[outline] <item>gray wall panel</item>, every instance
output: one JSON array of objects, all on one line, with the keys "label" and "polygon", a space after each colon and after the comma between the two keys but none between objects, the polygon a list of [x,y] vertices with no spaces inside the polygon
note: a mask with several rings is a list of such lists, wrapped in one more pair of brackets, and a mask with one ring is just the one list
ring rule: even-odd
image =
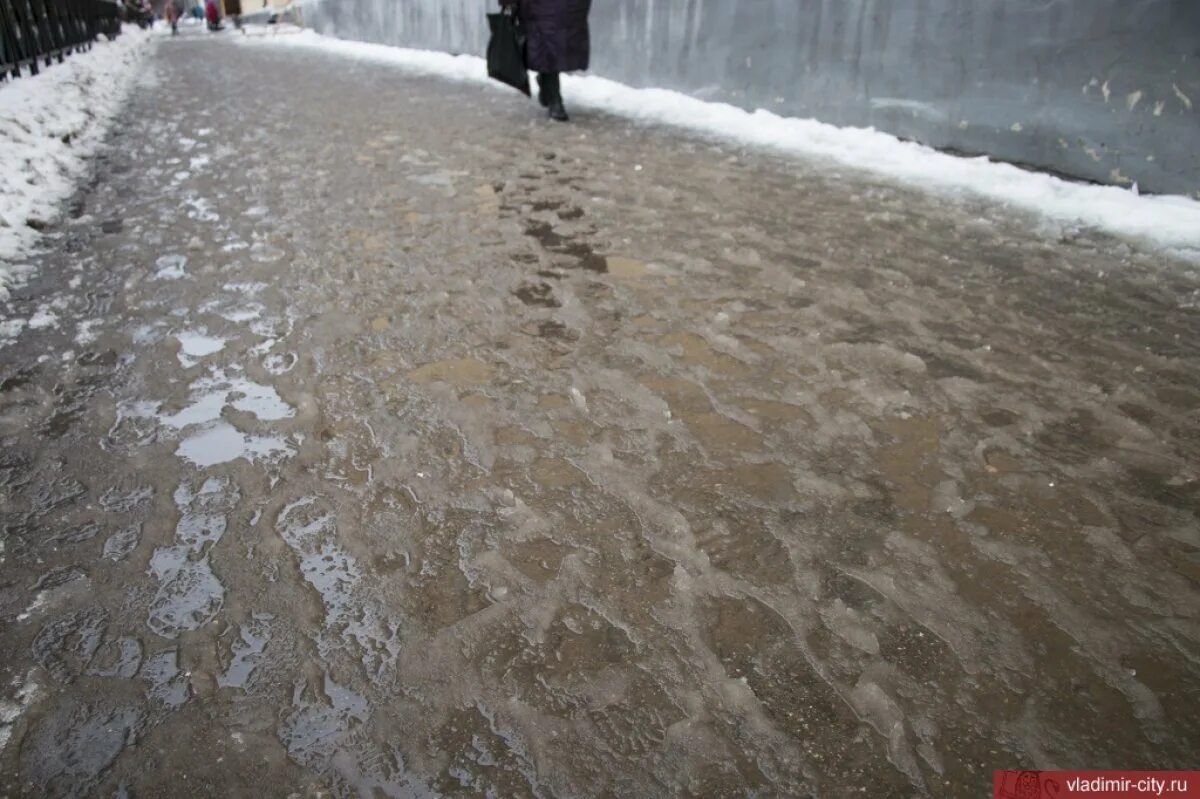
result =
[{"label": "gray wall panel", "polygon": [[[699,97],[844,125],[869,126],[940,148],[988,155],[1096,181],[1126,185],[1136,180],[1144,190],[1200,195],[1200,0],[593,0],[593,72],[634,85],[677,89]],[[306,8],[305,21],[318,30],[345,38],[456,52],[483,53],[486,43],[485,0],[323,0]]]}]

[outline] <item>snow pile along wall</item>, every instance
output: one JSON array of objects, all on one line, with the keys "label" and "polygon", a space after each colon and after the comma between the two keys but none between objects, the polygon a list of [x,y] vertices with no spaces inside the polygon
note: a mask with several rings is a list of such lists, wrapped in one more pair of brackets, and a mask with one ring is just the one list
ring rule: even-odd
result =
[{"label": "snow pile along wall", "polygon": [[87,158],[95,152],[127,92],[139,62],[150,42],[149,34],[129,25],[115,41],[98,40],[90,51],[71,55],[61,64],[55,63],[35,75],[0,84],[0,300],[7,295],[7,286],[18,269],[21,258],[34,247],[41,228],[53,222],[61,212],[61,202],[70,196],[87,167]]},{"label": "snow pile along wall", "polygon": [[[635,119],[877,173],[906,184],[952,196],[965,195],[986,198],[1041,215],[1062,233],[1083,225],[1138,240],[1191,261],[1200,263],[1200,200],[1171,195],[1144,195],[1119,187],[1084,184],[982,158],[957,157],[874,130],[835,126],[809,119],[788,118],[763,110],[752,112],[724,103],[708,102],[671,90],[635,88],[596,76],[566,76],[563,88],[574,108],[590,108]],[[525,100],[487,76],[486,62],[480,57],[343,40],[306,31],[284,36],[257,34],[232,39],[241,45],[297,48],[390,65],[406,71],[484,85],[518,103]]]},{"label": "snow pile along wall", "polygon": [[[634,86],[675,89],[703,99],[841,125],[874,128],[943,149],[980,154],[1105,183],[1200,197],[1200,2],[1193,0],[925,0],[918,2],[861,0],[599,0],[593,4],[593,73]],[[482,55],[486,41],[485,9],[496,4],[473,0],[320,0],[305,7],[305,23],[339,38]]]}]

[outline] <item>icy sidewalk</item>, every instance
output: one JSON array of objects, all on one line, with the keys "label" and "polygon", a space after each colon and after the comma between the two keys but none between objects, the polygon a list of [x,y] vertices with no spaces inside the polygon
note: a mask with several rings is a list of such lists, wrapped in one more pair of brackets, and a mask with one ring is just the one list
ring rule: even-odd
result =
[{"label": "icy sidewalk", "polygon": [[71,194],[129,90],[137,68],[151,41],[151,34],[129,25],[115,41],[99,40],[91,50],[68,57],[62,64],[55,63],[36,76],[25,77],[0,85],[0,300],[7,296],[9,285],[23,258],[35,244],[40,230],[60,216],[60,203]]},{"label": "icy sidewalk", "polygon": [[[1190,260],[1200,260],[1200,201],[1178,196],[1140,196],[1135,186],[1128,189],[1069,182],[1045,173],[1032,172],[982,157],[966,158],[943,153],[872,129],[839,127],[808,119],[782,117],[767,110],[747,111],[728,104],[708,102],[674,91],[636,88],[594,76],[565,76],[564,92],[569,104],[748,145],[767,148],[882,175],[905,184],[944,193],[973,195],[1036,213],[1066,228],[1087,227],[1149,243]],[[341,40],[307,31],[291,36],[249,36],[239,41],[247,44],[314,50],[396,66],[413,72],[494,86],[497,91],[510,91],[489,80],[483,58]]]},{"label": "icy sidewalk", "polygon": [[8,301],[18,332],[0,345],[0,648],[0,786],[39,796],[975,796],[1001,767],[1193,767],[1200,734],[1199,607],[1200,275],[1159,252],[1086,230],[1061,240],[999,203],[902,187],[894,180],[577,107],[574,125],[554,125],[511,94],[306,49],[236,46],[237,34],[162,40],[145,66],[168,91],[133,91],[87,184],[29,259],[37,271]]}]

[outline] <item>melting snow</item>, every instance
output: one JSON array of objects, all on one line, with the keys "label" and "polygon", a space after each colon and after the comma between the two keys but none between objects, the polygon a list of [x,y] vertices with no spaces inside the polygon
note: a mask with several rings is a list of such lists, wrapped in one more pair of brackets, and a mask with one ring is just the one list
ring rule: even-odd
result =
[{"label": "melting snow", "polygon": [[28,76],[0,85],[0,300],[8,295],[6,286],[16,274],[16,261],[35,245],[39,232],[34,228],[52,222],[59,217],[61,201],[70,196],[86,165],[86,160],[100,143],[108,125],[126,95],[140,59],[148,47],[149,34],[127,25],[115,41],[98,40],[89,52],[71,55],[64,63],[47,66],[38,76]]},{"label": "melting snow", "polygon": [[[1141,196],[1126,189],[1069,182],[1047,174],[1030,172],[982,157],[966,158],[951,155],[871,129],[837,127],[810,119],[786,118],[765,110],[747,111],[727,104],[708,102],[677,92],[659,89],[637,89],[606,79],[589,76],[563,76],[564,91],[570,103],[657,124],[665,124],[703,134],[866,170],[930,190],[969,193],[1031,211],[1062,223],[1089,226],[1120,235],[1137,238],[1185,256],[1200,258],[1200,201],[1178,196]],[[348,57],[390,64],[419,73],[496,86],[496,91],[508,91],[489,79],[483,58],[341,40],[307,31],[287,36],[241,37],[239,44],[320,50]]]}]

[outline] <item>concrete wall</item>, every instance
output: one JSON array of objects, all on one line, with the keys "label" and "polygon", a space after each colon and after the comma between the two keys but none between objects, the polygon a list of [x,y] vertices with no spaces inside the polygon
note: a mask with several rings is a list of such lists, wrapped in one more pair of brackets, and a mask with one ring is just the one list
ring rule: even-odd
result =
[{"label": "concrete wall", "polygon": [[[1137,181],[1143,190],[1200,196],[1200,0],[593,0],[593,72],[634,85],[675,88],[703,98],[843,125],[870,126],[945,149],[981,154],[1121,186]],[[347,38],[456,52],[485,52],[487,0],[321,0],[305,10],[305,21],[320,31]]]}]

